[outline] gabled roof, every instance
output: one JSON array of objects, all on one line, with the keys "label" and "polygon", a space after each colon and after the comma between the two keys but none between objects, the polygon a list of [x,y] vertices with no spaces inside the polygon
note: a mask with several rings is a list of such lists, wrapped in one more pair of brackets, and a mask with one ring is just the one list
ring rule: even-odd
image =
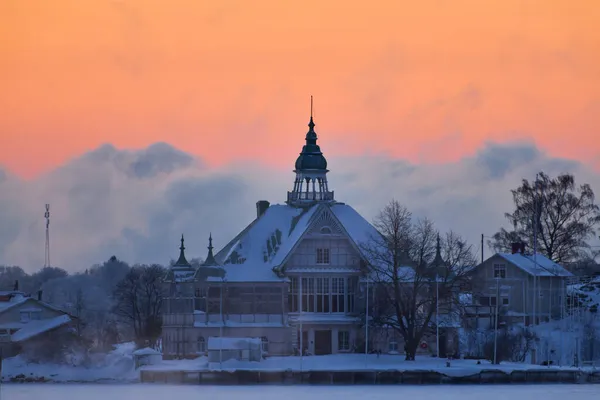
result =
[{"label": "gabled roof", "polygon": [[[0,302],[0,314],[18,305],[23,304],[27,302],[33,302],[37,304],[52,310],[63,313],[67,315],[71,315],[64,310],[57,307],[49,303],[42,301],[36,299],[31,297],[17,297],[19,298],[14,298],[7,302]],[[74,319],[75,317],[70,316]]]},{"label": "gabled roof", "polygon": [[[7,297],[10,295],[10,299],[7,301],[0,301],[0,314],[10,309],[31,299],[31,297],[27,297],[21,292],[5,292]],[[17,295],[13,294],[17,293]]]},{"label": "gabled roof", "polygon": [[222,265],[226,273],[225,279],[229,281],[283,281],[287,279],[277,275],[273,270],[282,266],[318,215],[329,208],[360,253],[362,244],[368,242],[372,236],[378,234],[374,227],[351,207],[340,203],[320,203],[307,208],[301,208],[288,205],[273,205],[268,208],[261,217],[255,220],[222,249],[215,257],[218,263]]},{"label": "gabled roof", "polygon": [[341,225],[348,234],[349,238],[353,241],[361,255],[366,259],[367,256],[363,246],[367,245],[380,235],[380,234],[371,223],[370,223],[354,209],[350,206],[342,203],[338,203],[331,206],[331,209],[336,218],[340,221]]},{"label": "gabled roof", "polygon": [[543,255],[538,253],[535,257],[531,254],[525,254],[517,253],[513,254],[509,253],[498,253],[494,256],[498,256],[522,270],[530,275],[537,276],[549,276],[568,277],[573,276],[573,274],[560,265],[554,262]]},{"label": "gabled roof", "polygon": [[56,317],[47,319],[30,321],[22,328],[10,336],[13,342],[20,342],[25,341],[43,333],[56,329],[71,322],[72,321],[69,315],[61,315]]}]

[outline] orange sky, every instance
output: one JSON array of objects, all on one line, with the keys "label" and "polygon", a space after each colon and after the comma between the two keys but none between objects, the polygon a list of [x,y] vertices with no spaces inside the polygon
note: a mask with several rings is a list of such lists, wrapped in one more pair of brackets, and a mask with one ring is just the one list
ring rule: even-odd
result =
[{"label": "orange sky", "polygon": [[138,148],[157,141],[167,141],[216,165],[242,159],[266,160],[290,168],[307,127],[310,94],[314,95],[317,129],[326,155],[382,151],[417,162],[449,161],[474,152],[485,141],[531,138],[554,156],[572,157],[600,165],[600,88],[600,3],[596,0],[427,0],[412,1],[283,0],[0,0],[0,164],[23,177],[33,177],[107,141],[121,148]]}]

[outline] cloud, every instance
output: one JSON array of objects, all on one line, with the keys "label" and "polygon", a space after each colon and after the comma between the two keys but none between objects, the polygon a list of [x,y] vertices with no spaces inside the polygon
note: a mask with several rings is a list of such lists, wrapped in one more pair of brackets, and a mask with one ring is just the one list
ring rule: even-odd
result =
[{"label": "cloud", "polygon": [[[289,170],[274,170],[259,163],[244,162],[215,169],[208,168],[202,161],[165,143],[159,143],[137,151],[119,150],[110,145],[102,146],[33,181],[25,181],[0,170],[0,264],[20,265],[30,272],[43,266],[45,233],[44,204],[51,203],[51,264],[73,271],[82,270],[113,255],[132,263],[166,262],[177,256],[180,234],[185,233],[189,256],[205,256],[208,236],[212,232],[216,247],[223,246],[255,217],[255,202],[262,199],[281,204],[292,186],[294,177]],[[477,248],[481,234],[491,235],[505,223],[503,213],[512,209],[510,189],[516,187],[524,177],[530,179],[541,169],[552,175],[564,172],[574,173],[579,183],[588,182],[600,194],[600,179],[591,168],[576,161],[551,158],[531,143],[496,144],[488,142],[477,154],[454,163],[438,165],[417,165],[380,155],[329,158],[329,183],[339,201],[352,205],[370,221],[391,198],[396,198],[418,215],[432,218],[441,230],[453,229],[464,235]]]}]

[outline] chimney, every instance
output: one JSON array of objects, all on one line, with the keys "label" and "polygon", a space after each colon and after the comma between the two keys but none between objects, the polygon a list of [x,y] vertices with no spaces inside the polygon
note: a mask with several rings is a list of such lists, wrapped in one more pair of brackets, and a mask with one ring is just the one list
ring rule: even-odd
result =
[{"label": "chimney", "polygon": [[264,200],[261,200],[256,203],[257,211],[257,218],[260,218],[266,211],[269,208],[270,204],[268,201]]},{"label": "chimney", "polygon": [[42,296],[43,292],[42,290],[38,290],[37,295],[37,299],[38,301],[42,301]]},{"label": "chimney", "polygon": [[523,256],[525,254],[525,250],[526,244],[523,242],[521,242],[520,245],[520,251]]},{"label": "chimney", "polygon": [[512,249],[511,253],[514,254],[521,252],[522,247],[522,243],[520,242],[513,242],[511,245],[511,249]]}]

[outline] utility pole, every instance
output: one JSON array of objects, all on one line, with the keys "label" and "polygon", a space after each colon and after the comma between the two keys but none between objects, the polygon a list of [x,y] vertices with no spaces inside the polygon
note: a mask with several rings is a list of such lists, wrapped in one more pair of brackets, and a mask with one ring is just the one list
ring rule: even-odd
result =
[{"label": "utility pole", "polygon": [[302,278],[298,278],[299,287],[298,294],[296,294],[300,297],[299,306],[300,331],[300,370],[302,373],[303,367],[303,355],[304,351],[303,336],[303,325],[302,318],[303,296],[303,291]]},{"label": "utility pole", "polygon": [[223,327],[224,323],[223,314],[223,294],[225,279],[223,279],[220,292],[220,326],[219,331],[220,339],[219,352],[219,356],[220,370],[222,370],[222,349]]},{"label": "utility pole", "polygon": [[368,341],[369,335],[368,337],[369,331],[369,275],[367,275],[366,286],[366,310],[365,327],[366,331],[365,336],[365,366],[368,366]]},{"label": "utility pole", "polygon": [[440,358],[440,350],[439,331],[439,278],[437,272],[436,273],[436,349],[437,357]]},{"label": "utility pole", "polygon": [[50,259],[50,234],[49,230],[50,218],[50,204],[45,204],[45,211],[46,209],[44,216],[46,220],[46,230],[45,235],[46,233],[45,244],[45,256],[44,267],[49,267],[51,266]]},{"label": "utility pole", "polygon": [[494,334],[494,349],[493,362],[495,366],[497,363],[497,344],[498,328],[499,306],[499,283],[500,277],[496,278],[496,302],[495,313]]},{"label": "utility pole", "polygon": [[485,262],[484,261],[484,235],[482,232],[481,237],[481,263]]},{"label": "utility pole", "polygon": [[533,196],[533,206],[534,210],[533,221],[533,237],[534,265],[533,284],[534,288],[533,305],[533,322],[534,326],[537,325],[537,308],[539,295],[538,290],[538,281],[537,277],[538,273],[537,256],[537,229],[538,225],[537,220],[537,196],[538,174],[536,174]]}]

